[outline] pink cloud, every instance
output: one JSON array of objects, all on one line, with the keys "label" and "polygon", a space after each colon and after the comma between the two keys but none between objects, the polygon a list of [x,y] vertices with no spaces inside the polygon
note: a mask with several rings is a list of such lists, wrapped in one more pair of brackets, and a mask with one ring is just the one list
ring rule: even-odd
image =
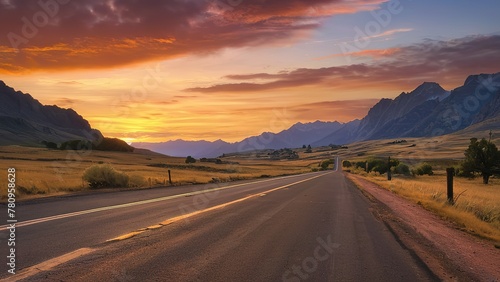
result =
[{"label": "pink cloud", "polygon": [[[443,86],[458,86],[469,74],[484,73],[494,73],[499,71],[500,61],[500,36],[478,36],[468,37],[447,41],[439,41],[427,40],[419,44],[387,50],[367,50],[353,53],[358,56],[364,55],[375,56],[379,59],[371,63],[349,65],[316,69],[301,69],[273,74],[264,73],[239,75],[229,75],[225,77],[234,80],[240,80],[241,82],[186,89],[189,92],[211,93],[218,92],[248,92],[316,85],[334,87],[357,88],[378,85],[389,85],[407,87],[414,87],[424,81],[434,81],[443,83]],[[246,82],[253,79],[264,79],[271,80],[262,83]]]},{"label": "pink cloud", "polygon": [[[59,0],[31,1],[13,1],[0,3],[0,17],[2,21],[0,32],[3,38],[0,42],[0,72],[18,73],[40,70],[59,70],[89,68],[107,68],[146,61],[179,57],[195,53],[213,52],[222,48],[269,44],[286,41],[291,42],[318,27],[323,17],[332,15],[373,9],[387,0],[359,0],[355,1],[339,0],[292,0],[284,2],[277,0],[255,1],[197,0],[144,0],[140,1],[126,0],[101,1],[95,0],[75,1]],[[51,3],[56,5],[42,7],[39,3]]]}]

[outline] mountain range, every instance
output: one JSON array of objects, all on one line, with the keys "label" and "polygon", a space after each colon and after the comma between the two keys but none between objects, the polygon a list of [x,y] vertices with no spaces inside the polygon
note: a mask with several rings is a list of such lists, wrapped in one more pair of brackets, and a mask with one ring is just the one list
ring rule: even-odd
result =
[{"label": "mountain range", "polygon": [[3,81],[0,81],[0,145],[44,146],[41,142],[46,142],[61,143],[72,140],[86,140],[93,141],[103,139],[102,134],[98,130],[91,128],[90,123],[72,109],[63,109],[59,107],[43,105],[29,94],[25,94],[12,88],[7,86]]},{"label": "mountain range", "polygon": [[173,156],[186,156],[190,155],[196,158],[206,157],[210,158],[219,156],[225,153],[248,151],[266,149],[294,148],[300,146],[311,144],[321,138],[344,127],[344,124],[337,122],[326,122],[316,121],[316,122],[304,124],[299,122],[288,129],[277,133],[265,132],[258,136],[249,137],[239,142],[234,143],[230,143],[220,140],[212,142],[206,141],[190,141],[178,140],[159,143],[133,143],[133,147],[144,148],[157,152]]},{"label": "mountain range", "polygon": [[[372,107],[364,118],[346,123],[317,121],[310,123],[297,123],[289,128],[278,133],[266,132],[259,135],[246,138],[239,142],[231,143],[219,140],[213,142],[176,140],[159,143],[132,143],[134,147],[147,149],[167,155],[184,157],[190,155],[196,158],[206,157],[211,158],[227,153],[266,149],[296,148],[305,145],[318,146],[341,145],[364,140],[416,137],[428,137],[453,133],[472,126],[478,129],[482,123],[490,125],[500,122],[500,73],[490,74],[471,75],[465,81],[463,85],[450,91],[445,91],[439,84],[432,82],[425,82],[409,93],[404,92],[393,99],[382,99]],[[73,110],[43,105],[31,95],[16,91],[0,80],[0,145],[42,146],[43,142],[62,143],[71,140],[98,140],[103,138],[99,131],[92,128],[88,121]]]},{"label": "mountain range", "polygon": [[188,141],[178,140],[159,143],[133,143],[134,146],[174,156],[213,157],[232,152],[239,152],[264,149],[296,148],[304,145],[325,146],[332,144],[339,145],[365,140],[417,137],[428,137],[453,133],[473,125],[485,122],[496,117],[500,117],[500,73],[490,74],[471,75],[465,80],[464,85],[448,92],[435,82],[425,82],[409,93],[404,92],[393,99],[382,99],[372,107],[364,118],[346,123],[317,121],[312,123],[298,123],[289,128],[278,133],[271,133],[267,132],[257,136],[250,137],[235,143],[230,143],[219,140],[214,142],[202,141]]}]

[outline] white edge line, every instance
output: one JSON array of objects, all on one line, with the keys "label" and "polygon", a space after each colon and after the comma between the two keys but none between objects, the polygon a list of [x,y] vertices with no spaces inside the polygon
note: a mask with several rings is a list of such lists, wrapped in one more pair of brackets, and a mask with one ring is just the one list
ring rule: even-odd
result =
[{"label": "white edge line", "polygon": [[0,280],[1,281],[17,281],[28,278],[42,272],[47,271],[62,264],[70,261],[85,255],[92,253],[96,249],[86,248],[82,248],[48,260],[30,267],[23,269],[10,277],[6,277]]},{"label": "white edge line", "polygon": [[[12,277],[8,277],[0,279],[0,281],[12,281],[12,278],[16,278],[16,281],[28,278],[38,274],[52,269],[62,264],[83,256],[93,253],[97,249],[89,248],[82,248],[77,250],[76,250],[57,257],[51,259],[30,267],[24,269],[19,272]],[[196,212],[186,215],[179,219],[179,220],[213,210],[247,200],[263,193],[267,194],[276,191],[286,188],[314,179],[318,178],[331,173],[331,172],[315,176],[268,190],[264,192],[261,192],[238,199],[227,203],[212,207],[206,209],[201,211]],[[236,186],[240,186],[243,184],[235,185]],[[169,223],[177,221],[175,220]]]},{"label": "white edge line", "polygon": [[[267,194],[293,186],[302,183],[324,176],[329,174],[333,172],[317,175],[304,179],[277,187],[261,192],[256,193],[221,204],[186,214],[170,218],[169,218],[158,224],[158,225],[163,226],[176,222],[183,219],[189,218],[193,216],[232,205],[236,203],[242,202],[252,198],[258,197],[263,194],[267,195]],[[121,241],[122,237],[127,239],[146,231],[149,228],[142,228],[106,241],[107,242]]]},{"label": "white edge line", "polygon": [[[277,180],[285,179],[300,176],[305,174],[297,174],[299,175],[294,175],[275,178],[263,180],[256,181],[248,183],[244,183],[222,187],[217,188],[205,189],[199,191],[195,191],[187,193],[174,195],[163,197],[151,199],[128,203],[110,206],[103,207],[80,211],[57,215],[41,218],[24,221],[22,221],[15,223],[16,228],[22,227],[54,220],[60,219],[93,213],[97,212],[110,210],[152,203],[174,199],[183,197],[196,195],[210,192],[223,190],[247,185],[255,184]],[[0,231],[8,230],[10,224],[0,225]]]}]

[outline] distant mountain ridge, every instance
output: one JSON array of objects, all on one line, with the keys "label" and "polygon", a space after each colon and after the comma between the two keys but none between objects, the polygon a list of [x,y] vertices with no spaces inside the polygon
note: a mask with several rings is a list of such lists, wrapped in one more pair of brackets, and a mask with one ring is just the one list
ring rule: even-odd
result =
[{"label": "distant mountain ridge", "polygon": [[297,148],[303,145],[324,146],[331,144],[341,145],[364,140],[384,139],[410,137],[428,137],[452,133],[500,116],[500,73],[494,74],[482,74],[468,76],[463,85],[451,91],[447,91],[435,82],[425,82],[409,93],[402,93],[394,99],[382,99],[372,107],[364,118],[346,123],[317,121],[312,123],[298,123],[279,133],[264,133],[258,136],[250,137],[235,143],[229,143],[219,140],[215,142],[201,141],[187,141],[179,140],[160,143],[134,143],[133,146],[146,148],[158,152],[174,156],[215,157],[224,153],[239,152],[262,149]]},{"label": "distant mountain ridge", "polygon": [[49,142],[60,143],[71,140],[99,140],[103,136],[97,129],[92,129],[88,121],[71,109],[65,109],[54,106],[45,106],[28,94],[23,93],[7,86],[2,80],[0,83],[0,145],[14,145],[41,146],[43,141]]},{"label": "distant mountain ridge", "polygon": [[[228,153],[267,149],[296,148],[309,145],[316,146],[341,145],[364,140],[416,137],[428,137],[452,133],[471,128],[482,128],[486,125],[495,128],[500,121],[500,73],[472,75],[468,77],[463,85],[448,92],[435,82],[425,82],[409,93],[402,93],[394,99],[382,99],[372,107],[364,118],[346,123],[317,121],[308,123],[296,123],[289,128],[278,133],[266,132],[259,135],[246,138],[239,142],[231,143],[219,140],[213,142],[205,141],[190,141],[178,140],[159,143],[133,143],[134,147],[147,149],[167,155],[184,157],[190,155],[196,158],[207,157],[215,157]],[[92,129],[88,121],[71,109],[63,109],[56,106],[45,106],[28,94],[16,91],[0,80],[0,145],[42,146],[43,141],[48,142],[61,143],[73,140],[100,140],[104,137],[98,130]]]},{"label": "distant mountain ridge", "polygon": [[226,153],[266,149],[270,149],[293,148],[311,144],[319,138],[324,137],[333,132],[343,127],[343,124],[338,122],[325,122],[317,121],[310,123],[297,123],[288,129],[277,133],[265,132],[258,136],[249,137],[239,142],[234,143],[230,143],[220,140],[212,142],[202,140],[200,141],[191,141],[177,140],[158,143],[151,143],[139,142],[133,143],[133,146],[140,148],[146,148],[153,151],[172,156],[180,156],[184,157],[190,155],[196,158],[207,157],[216,157]]}]

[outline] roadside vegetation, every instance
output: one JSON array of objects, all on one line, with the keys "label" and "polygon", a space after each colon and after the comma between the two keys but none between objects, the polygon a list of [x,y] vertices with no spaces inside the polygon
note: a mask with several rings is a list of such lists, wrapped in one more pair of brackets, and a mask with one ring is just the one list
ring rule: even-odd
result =
[{"label": "roadside vegetation", "polygon": [[329,160],[324,160],[319,163],[318,166],[319,167],[313,167],[312,170],[313,172],[329,170],[334,168],[335,163],[333,159],[327,159]]},{"label": "roadside vegetation", "polygon": [[[10,167],[16,168],[17,180],[17,197],[22,198],[32,198],[86,191],[97,189],[150,188],[148,187],[173,186],[189,184],[202,184],[214,182],[227,182],[241,180],[297,174],[308,172],[317,167],[321,160],[285,159],[271,160],[267,152],[258,156],[254,153],[243,155],[234,154],[215,159],[202,159],[170,157],[145,150],[136,150],[132,152],[125,152],[90,150],[66,150],[13,146],[0,147],[0,166],[5,168]],[[0,178],[0,185],[7,187],[6,178]],[[5,200],[6,189],[0,191],[0,198]],[[171,171],[172,185],[168,180],[168,170]]]},{"label": "roadside vegetation", "polygon": [[[445,136],[432,139],[416,139],[393,142],[386,140],[365,141],[345,146],[329,146],[313,148],[305,145],[297,149],[265,150],[243,153],[233,153],[210,159],[178,158],[170,157],[144,150],[125,152],[90,150],[66,150],[43,148],[31,148],[15,146],[0,147],[0,167],[16,167],[18,197],[25,198],[47,196],[95,189],[142,188],[189,184],[201,184],[288,175],[333,169],[335,156],[341,156],[343,170],[357,174],[434,212],[456,223],[459,227],[471,233],[500,242],[500,157],[494,142],[484,139],[479,140]],[[448,167],[455,167],[455,205],[450,205],[446,200],[446,171]],[[387,172],[391,169],[392,181],[387,181]],[[172,185],[168,181],[168,170],[171,171]],[[5,178],[0,178],[0,185],[6,186]],[[0,195],[5,200],[5,189]],[[112,140],[113,148],[118,146]],[[486,174],[488,184],[484,184]]]},{"label": "roadside vegetation", "polygon": [[104,137],[98,142],[94,142],[87,140],[72,140],[68,141],[58,144],[53,142],[47,141],[43,141],[40,143],[49,149],[70,150],[77,150],[81,151],[92,150],[106,151],[127,152],[133,152],[134,148],[122,140],[115,138],[110,138]]},{"label": "roadside vegetation", "polygon": [[[483,139],[479,141],[473,137],[469,146],[464,152],[465,160],[436,160],[410,165],[395,159],[391,160],[392,181],[388,180],[387,174],[388,168],[388,160],[379,158],[344,160],[342,164],[344,170],[362,176],[366,179],[423,207],[457,224],[458,228],[479,236],[500,242],[500,173],[498,169],[500,158],[494,144]],[[454,184],[454,203],[450,204],[447,200],[447,192],[446,167],[454,167],[455,171]]]},{"label": "roadside vegetation", "polygon": [[461,193],[454,205],[450,205],[447,201],[446,186],[446,176],[444,172],[431,175],[408,177],[394,176],[392,181],[388,181],[386,175],[381,175],[365,174],[365,178],[392,192],[402,196],[407,199],[455,223],[462,229],[470,233],[494,240],[500,243],[500,179],[496,178],[492,178],[489,186],[484,186],[481,179],[455,178],[454,183],[455,197]]},{"label": "roadside vegetation", "polygon": [[93,189],[108,188],[117,188],[138,187],[142,187],[146,185],[147,181],[140,175],[134,174],[129,176],[128,174],[115,170],[111,165],[107,164],[103,165],[94,165],[86,169],[82,177],[82,179],[88,183],[89,188]]}]

